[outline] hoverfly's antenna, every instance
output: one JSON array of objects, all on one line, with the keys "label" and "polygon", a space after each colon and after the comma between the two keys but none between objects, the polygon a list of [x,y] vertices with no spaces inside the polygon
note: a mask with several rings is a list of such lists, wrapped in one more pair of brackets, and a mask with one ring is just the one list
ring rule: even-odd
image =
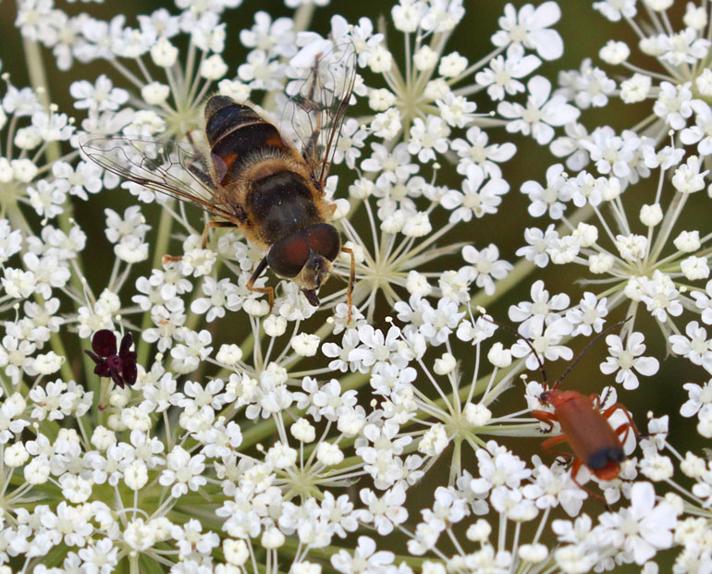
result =
[{"label": "hoverfly's antenna", "polygon": [[512,335],[518,340],[522,339],[529,348],[536,359],[539,366],[539,368],[544,384],[548,385],[548,379],[544,365],[544,364],[539,354],[534,347],[530,339],[520,334],[517,330],[497,322],[488,316],[486,314],[486,310],[480,306],[476,309],[480,313],[480,317]]},{"label": "hoverfly's antenna", "polygon": [[609,325],[590,340],[567,367],[554,383],[551,389],[556,389],[564,380],[590,350],[600,339],[628,321],[632,319],[632,316],[625,319]]}]

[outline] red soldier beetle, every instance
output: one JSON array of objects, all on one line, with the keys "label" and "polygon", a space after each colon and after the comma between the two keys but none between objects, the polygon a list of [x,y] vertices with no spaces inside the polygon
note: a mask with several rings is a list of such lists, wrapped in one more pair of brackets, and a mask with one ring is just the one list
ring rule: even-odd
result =
[{"label": "red soldier beetle", "polygon": [[[593,338],[551,386],[548,385],[543,363],[529,341],[525,339],[538,361],[546,387],[539,397],[540,402],[552,406],[553,412],[538,410],[531,411],[532,416],[548,425],[548,431],[553,430],[555,421],[561,426],[561,434],[543,441],[542,448],[549,449],[560,444],[568,443],[573,452],[574,460],[571,470],[571,476],[575,483],[581,486],[576,479],[581,466],[586,466],[591,473],[601,480],[613,480],[619,475],[622,463],[626,458],[623,446],[631,430],[638,436],[639,433],[630,413],[622,403],[617,402],[601,411],[602,400],[597,394],[585,395],[575,390],[559,390],[560,385],[596,341],[626,321],[621,321],[610,326],[602,331]],[[628,420],[614,428],[609,423],[610,417],[620,409]]]},{"label": "red soldier beetle", "polygon": [[[539,410],[532,411],[532,416],[548,425],[551,432],[556,421],[560,424],[562,434],[545,440],[542,444],[542,448],[549,449],[559,444],[568,443],[573,450],[574,460],[571,470],[572,479],[578,484],[576,477],[582,465],[586,466],[591,473],[601,480],[612,480],[619,475],[621,463],[626,459],[623,447],[630,431],[639,434],[630,414],[622,403],[618,402],[601,411],[599,397],[595,394],[587,396],[576,391],[562,391],[554,387],[540,394],[541,402],[552,405],[554,412]],[[614,429],[607,420],[620,408],[628,420]]]},{"label": "red soldier beetle", "polygon": [[[597,394],[585,395],[575,390],[559,390],[560,386],[573,369],[598,340],[617,327],[625,323],[628,319],[610,325],[596,335],[573,360],[553,384],[549,386],[543,362],[530,340],[515,331],[515,335],[526,343],[538,362],[545,387],[539,398],[540,402],[553,407],[553,412],[542,410],[532,410],[532,416],[547,425],[549,433],[558,421],[561,428],[561,434],[547,439],[541,444],[544,449],[550,449],[560,444],[568,443],[572,450],[574,458],[571,470],[572,479],[579,486],[583,488],[576,478],[582,466],[586,466],[589,471],[600,480],[613,480],[619,475],[622,463],[626,458],[624,445],[631,431],[637,436],[640,434],[629,412],[622,403],[617,402],[601,411],[601,406],[604,402]],[[609,422],[612,415],[619,410],[623,412],[628,421],[613,428]]]}]

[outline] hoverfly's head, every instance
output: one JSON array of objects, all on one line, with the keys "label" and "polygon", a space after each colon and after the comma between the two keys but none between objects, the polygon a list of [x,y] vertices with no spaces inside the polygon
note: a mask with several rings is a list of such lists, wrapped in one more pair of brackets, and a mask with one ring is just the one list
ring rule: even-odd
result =
[{"label": "hoverfly's head", "polygon": [[267,256],[268,265],[278,276],[291,279],[300,287],[310,303],[315,306],[319,306],[319,299],[317,293],[322,284],[326,282],[332,268],[332,264],[341,249],[341,242],[337,230],[331,225],[324,223],[320,223],[305,228],[295,232],[273,244]]},{"label": "hoverfly's head", "polygon": [[322,255],[312,251],[307,261],[299,275],[295,278],[295,282],[301,287],[303,292],[310,303],[314,306],[318,306],[320,303],[317,293],[321,285],[327,280],[332,268],[332,262]]}]

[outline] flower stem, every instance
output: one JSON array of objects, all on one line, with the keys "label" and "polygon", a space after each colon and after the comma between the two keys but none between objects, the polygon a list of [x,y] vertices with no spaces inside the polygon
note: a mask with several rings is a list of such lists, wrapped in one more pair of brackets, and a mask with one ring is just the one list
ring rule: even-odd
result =
[{"label": "flower stem", "polygon": [[[162,207],[158,230],[158,234],[154,248],[154,257],[152,263],[152,269],[156,269],[160,268],[162,259],[167,252],[170,241],[173,223],[173,218],[170,210]],[[147,360],[151,345],[140,337],[137,352],[137,363],[145,366]],[[151,321],[150,310],[143,314],[141,329],[142,333],[151,326]]]},{"label": "flower stem", "polygon": [[[51,101],[51,97],[48,87],[48,82],[40,46],[35,42],[23,37],[24,53],[31,84],[44,106],[49,109]],[[72,228],[73,210],[71,201],[67,201],[63,206],[63,210],[58,216],[59,228],[68,236]],[[50,165],[62,158],[61,144],[57,141],[52,141],[46,145],[45,155]],[[70,273],[70,279],[71,285],[78,293],[82,293],[83,287],[80,277],[74,273]],[[92,368],[92,364],[88,356],[82,356],[86,378],[89,378]],[[82,263],[81,254],[77,253],[75,263],[78,269],[82,270]],[[62,371],[64,377],[67,371]]]}]

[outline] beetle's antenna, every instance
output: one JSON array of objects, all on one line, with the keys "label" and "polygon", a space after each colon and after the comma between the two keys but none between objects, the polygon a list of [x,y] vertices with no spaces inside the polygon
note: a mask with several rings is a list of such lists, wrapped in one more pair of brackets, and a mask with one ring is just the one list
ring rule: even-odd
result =
[{"label": "beetle's antenna", "polygon": [[548,385],[548,379],[544,365],[544,364],[539,354],[535,349],[530,339],[522,335],[516,330],[497,322],[485,314],[486,313],[485,309],[480,307],[478,310],[480,312],[480,316],[485,320],[491,323],[512,335],[518,340],[523,340],[524,342],[529,348],[536,359],[539,366],[539,368],[544,384]]},{"label": "beetle's antenna", "polygon": [[613,323],[608,326],[591,339],[556,380],[551,389],[557,388],[590,350],[600,339],[631,319],[633,317],[629,317],[623,320]]}]

